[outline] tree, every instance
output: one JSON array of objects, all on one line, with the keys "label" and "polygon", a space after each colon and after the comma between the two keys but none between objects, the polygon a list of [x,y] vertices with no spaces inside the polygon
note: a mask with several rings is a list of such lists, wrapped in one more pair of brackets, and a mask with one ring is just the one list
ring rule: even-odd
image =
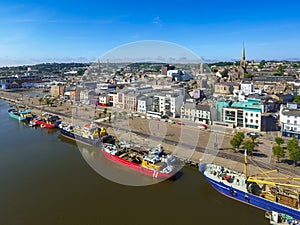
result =
[{"label": "tree", "polygon": [[279,145],[273,146],[272,151],[273,149],[273,155],[277,157],[277,161],[278,163],[280,162],[280,158],[285,156],[285,152],[283,148],[283,147],[278,144]]},{"label": "tree", "polygon": [[109,113],[109,123],[111,123],[111,113]]},{"label": "tree", "polygon": [[77,76],[81,76],[85,74],[84,73],[86,69],[80,68],[79,68],[77,72]]},{"label": "tree", "polygon": [[240,142],[238,138],[234,137],[230,140],[230,143],[235,150],[236,153],[237,151],[237,150],[240,146],[241,143]]},{"label": "tree", "polygon": [[276,144],[280,146],[280,144],[281,146],[284,142],[283,138],[279,137],[276,137],[275,140]]},{"label": "tree", "polygon": [[245,137],[245,136],[243,132],[238,132],[234,135],[240,139],[242,139],[242,142],[243,140]]},{"label": "tree", "polygon": [[253,143],[254,143],[257,137],[258,136],[252,135],[250,137]]},{"label": "tree", "polygon": [[283,68],[281,64],[276,68],[277,75],[278,74],[279,75],[283,75]]},{"label": "tree", "polygon": [[245,78],[251,78],[252,76],[253,75],[249,72],[245,74],[244,77]]},{"label": "tree", "polygon": [[244,133],[240,132],[239,132],[237,133],[236,133],[234,137],[231,139],[230,143],[233,147],[235,150],[236,153],[242,143],[244,138]]},{"label": "tree", "polygon": [[289,158],[294,161],[295,166],[297,166],[298,161],[300,161],[300,148],[298,144],[298,140],[294,137],[292,139],[287,142],[287,149],[289,153]]},{"label": "tree", "polygon": [[40,105],[43,101],[43,98],[40,97],[38,100]]},{"label": "tree", "polygon": [[221,70],[221,73],[222,77],[228,77],[228,71],[229,73],[228,69],[225,68],[222,72]]},{"label": "tree", "polygon": [[47,98],[44,99],[46,100],[44,100],[47,105],[49,106],[51,103],[51,99]]},{"label": "tree", "polygon": [[263,61],[260,61],[260,63],[258,67],[261,69],[265,66],[266,61],[265,60],[261,60]]},{"label": "tree", "polygon": [[247,140],[244,144],[245,151],[246,149],[248,153],[249,152],[252,157],[253,153],[253,152],[255,145],[253,141]]},{"label": "tree", "polygon": [[296,103],[300,102],[300,95],[296,96],[295,96],[293,100],[294,103]]}]

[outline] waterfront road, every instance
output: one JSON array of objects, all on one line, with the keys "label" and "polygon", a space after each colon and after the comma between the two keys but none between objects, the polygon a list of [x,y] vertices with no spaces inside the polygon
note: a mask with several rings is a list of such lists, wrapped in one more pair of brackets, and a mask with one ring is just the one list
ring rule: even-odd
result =
[{"label": "waterfront road", "polygon": [[[202,130],[188,123],[184,125],[171,124],[166,122],[149,120],[136,117],[131,117],[131,119],[124,119],[124,124],[122,124],[122,120],[109,123],[101,123],[102,126],[106,126],[111,134],[117,136],[126,134],[135,135],[131,139],[136,141],[140,140],[140,144],[150,144],[149,141],[158,143],[162,142],[167,150],[174,153],[174,149],[178,148],[185,149],[185,151],[177,151],[179,157],[182,152],[186,152],[187,149],[195,151],[189,151],[187,155],[182,155],[186,160],[196,164],[206,157],[211,156],[211,161],[224,164],[231,168],[234,169],[242,170],[243,156],[243,152],[235,153],[230,145],[230,141],[234,132],[229,129],[224,130],[216,127],[209,128],[208,130]],[[75,107],[69,104],[65,103],[52,107],[40,103],[37,96],[31,96],[21,93],[11,93],[0,91],[0,98],[7,100],[11,100],[24,105],[32,109],[37,113],[48,112],[54,113],[62,117],[63,120],[74,121],[73,115],[77,115],[74,122],[80,121],[86,123],[94,120],[96,110],[94,106],[79,106],[79,110],[75,113]],[[248,162],[255,173],[260,171],[256,168],[271,169],[278,169],[289,176],[300,175],[298,167],[284,163],[275,163],[272,154],[273,139],[269,137],[264,136],[256,140],[256,151],[254,156],[250,158]]]}]

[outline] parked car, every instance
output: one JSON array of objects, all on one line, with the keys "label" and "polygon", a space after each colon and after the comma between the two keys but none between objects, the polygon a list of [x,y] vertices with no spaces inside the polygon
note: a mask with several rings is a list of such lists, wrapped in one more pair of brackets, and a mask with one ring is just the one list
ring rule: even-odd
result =
[{"label": "parked car", "polygon": [[175,121],[169,119],[170,120],[166,121],[172,124],[175,124]]},{"label": "parked car", "polygon": [[184,125],[184,123],[180,121],[176,122],[177,125]]},{"label": "parked car", "polygon": [[200,123],[198,126],[198,128],[203,129],[207,129],[207,125],[205,124]]},{"label": "parked car", "polygon": [[254,136],[258,137],[263,136],[257,132],[249,132],[245,135],[250,136]]}]

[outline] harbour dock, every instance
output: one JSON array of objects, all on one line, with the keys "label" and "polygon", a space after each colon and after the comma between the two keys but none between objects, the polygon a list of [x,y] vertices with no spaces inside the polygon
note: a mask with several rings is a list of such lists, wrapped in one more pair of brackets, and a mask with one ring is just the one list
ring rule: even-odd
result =
[{"label": "harbour dock", "polygon": [[[189,166],[197,166],[202,163],[210,163],[221,164],[230,169],[241,171],[243,167],[243,153],[234,153],[230,144],[230,140],[231,134],[225,133],[210,132],[209,130],[201,130],[189,127],[184,128],[174,124],[159,122],[164,124],[160,128],[165,128],[167,133],[162,139],[159,134],[160,129],[149,131],[149,120],[140,118],[134,118],[129,121],[129,128],[127,129],[121,124],[104,122],[100,123],[101,126],[105,126],[110,134],[115,136],[119,136],[120,132],[127,133],[131,133],[129,139],[134,141],[135,144],[152,146],[163,143],[164,149],[169,152],[180,158]],[[60,116],[63,121],[72,122],[74,113],[74,106],[65,104],[54,107],[40,104],[37,97],[29,97],[17,92],[10,92],[0,91],[0,99],[16,104],[19,104],[31,108],[32,112],[38,115],[44,112],[52,113]],[[286,173],[300,174],[299,170],[296,168],[282,164],[276,164],[272,162],[267,162],[254,158],[249,161],[249,172],[254,174],[260,172],[260,168],[269,169],[273,169],[278,168]],[[94,114],[95,110],[93,106],[81,106],[80,113],[86,113],[76,118],[76,122],[80,121],[84,123],[92,122],[93,118],[90,114]],[[183,129],[192,129],[192,133],[197,132],[197,140],[192,142],[187,138],[182,138],[185,140],[181,140]],[[219,142],[216,148],[216,140]]]}]

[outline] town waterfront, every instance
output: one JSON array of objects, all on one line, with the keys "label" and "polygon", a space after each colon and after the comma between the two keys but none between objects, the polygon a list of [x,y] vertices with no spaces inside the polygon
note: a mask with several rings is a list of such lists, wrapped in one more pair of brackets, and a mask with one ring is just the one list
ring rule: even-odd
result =
[{"label": "town waterfront", "polygon": [[169,180],[153,185],[137,187],[124,186],[110,181],[96,173],[83,158],[75,142],[60,137],[58,130],[51,130],[29,127],[25,124],[9,117],[7,111],[9,106],[7,102],[0,100],[0,122],[1,126],[0,175],[1,182],[0,189],[0,224],[11,225],[51,225],[55,224],[86,225],[101,224],[105,225],[116,224],[206,224],[239,225],[268,224],[263,211],[232,200],[220,194],[212,188],[196,168],[186,167],[182,169],[182,176],[175,181]]}]

